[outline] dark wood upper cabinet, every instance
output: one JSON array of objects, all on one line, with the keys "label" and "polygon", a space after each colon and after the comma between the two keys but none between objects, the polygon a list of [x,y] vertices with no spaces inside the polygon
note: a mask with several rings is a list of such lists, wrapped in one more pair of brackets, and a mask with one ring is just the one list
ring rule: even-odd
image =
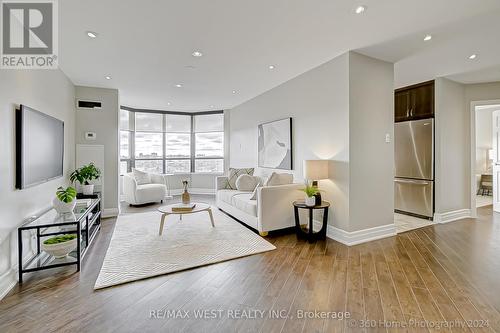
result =
[{"label": "dark wood upper cabinet", "polygon": [[430,118],[434,117],[434,81],[431,81],[395,90],[395,122]]}]

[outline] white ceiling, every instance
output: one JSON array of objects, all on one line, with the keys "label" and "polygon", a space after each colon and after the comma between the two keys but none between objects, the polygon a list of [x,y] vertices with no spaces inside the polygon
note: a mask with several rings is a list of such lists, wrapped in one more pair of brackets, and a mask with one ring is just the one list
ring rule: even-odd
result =
[{"label": "white ceiling", "polygon": [[[60,64],[62,69],[75,84],[120,89],[121,104],[133,107],[190,111],[231,108],[272,88],[349,50],[358,50],[362,53],[396,63],[396,86],[420,81],[438,76],[446,76],[462,82],[480,82],[500,79],[500,73],[492,75],[492,69],[500,69],[500,0],[359,0],[221,0],[184,0],[180,1],[134,0],[65,0],[59,2],[60,20]],[[359,3],[368,6],[364,14],[356,15],[353,11]],[[99,38],[91,39],[84,33],[89,30],[97,32]],[[196,59],[190,55],[195,50],[203,51],[204,56]],[[435,37],[429,42],[423,43],[423,36],[429,32]],[[476,52],[479,57],[473,62],[466,58]],[[277,66],[273,71],[267,67],[271,64]],[[175,88],[176,83],[184,84],[182,88]],[[112,80],[105,80],[106,75],[112,76]]]}]

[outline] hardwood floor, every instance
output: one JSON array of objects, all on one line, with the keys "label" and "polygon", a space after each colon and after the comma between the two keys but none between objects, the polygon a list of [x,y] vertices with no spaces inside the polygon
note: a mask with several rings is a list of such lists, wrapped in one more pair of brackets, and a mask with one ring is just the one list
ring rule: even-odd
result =
[{"label": "hardwood floor", "polygon": [[[41,272],[28,276],[22,287],[16,287],[0,304],[0,332],[136,332],[367,332],[500,332],[500,217],[491,215],[491,207],[479,208],[479,218],[466,220],[414,230],[397,236],[352,247],[348,247],[329,239],[312,244],[297,240],[294,234],[271,235],[266,238],[276,246],[277,250],[217,264],[95,291],[93,287],[113,231],[115,219],[104,220],[102,229],[79,274],[70,268]],[[316,311],[331,316],[345,312],[350,313],[350,319],[341,320],[316,316],[300,317],[301,311]],[[211,310],[216,319],[196,319],[193,312],[199,309]],[[123,213],[156,209],[157,205],[138,208],[123,207]],[[427,322],[432,327],[397,327],[412,320],[419,324]],[[176,310],[177,318],[162,318],[161,310]],[[470,323],[471,327],[445,327],[445,323]],[[234,319],[245,314],[256,315],[257,319]],[[189,318],[178,317],[188,311]],[[212,200],[209,196],[202,201]]]}]

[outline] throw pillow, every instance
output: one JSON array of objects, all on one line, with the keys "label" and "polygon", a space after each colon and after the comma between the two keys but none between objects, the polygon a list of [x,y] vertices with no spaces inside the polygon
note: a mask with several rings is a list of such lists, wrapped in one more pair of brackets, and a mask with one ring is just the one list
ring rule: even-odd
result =
[{"label": "throw pillow", "polygon": [[241,168],[243,169],[230,168],[229,170],[229,174],[226,186],[224,187],[227,189],[231,189],[235,190],[237,189],[236,185],[236,181],[239,176],[243,174],[252,175],[253,175],[254,171],[254,168]]},{"label": "throw pillow", "polygon": [[237,179],[235,183],[236,187],[239,191],[253,191],[259,183],[260,179],[261,178],[253,176],[246,174],[241,174]]},{"label": "throw pillow", "polygon": [[293,176],[292,174],[284,173],[279,173],[273,172],[266,182],[265,186],[274,186],[292,184],[293,182]]},{"label": "throw pillow", "polygon": [[133,171],[133,175],[136,181],[137,185],[142,185],[151,183],[151,178],[150,174],[136,169],[134,167]]}]

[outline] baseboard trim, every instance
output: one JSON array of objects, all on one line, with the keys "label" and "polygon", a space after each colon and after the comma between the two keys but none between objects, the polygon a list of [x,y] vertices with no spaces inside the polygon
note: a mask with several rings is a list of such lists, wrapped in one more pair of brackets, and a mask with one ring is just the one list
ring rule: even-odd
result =
[{"label": "baseboard trim", "polygon": [[[388,237],[394,236],[397,234],[395,224],[389,224],[381,226],[350,232],[346,231],[335,227],[330,225],[327,226],[327,237],[348,246],[351,246],[376,240]],[[314,221],[314,230],[319,230],[322,225],[320,221]]]},{"label": "baseboard trim", "polygon": [[459,220],[466,218],[470,218],[472,217],[470,209],[459,209],[461,210],[457,210],[443,213],[435,213],[434,216],[434,222],[444,224],[442,223],[447,223]]},{"label": "baseboard trim", "polygon": [[1,276],[0,277],[0,300],[2,300],[12,289],[17,284],[16,273],[13,269],[9,269],[8,271]]},{"label": "baseboard trim", "polygon": [[[189,188],[189,190],[188,190],[190,194],[200,194],[211,195],[215,195],[215,189],[203,188]],[[170,195],[180,195],[183,193],[183,189],[172,189],[170,193],[172,194]]]},{"label": "baseboard trim", "polygon": [[119,214],[119,208],[104,208],[102,214],[102,218],[106,218],[117,217]]}]

